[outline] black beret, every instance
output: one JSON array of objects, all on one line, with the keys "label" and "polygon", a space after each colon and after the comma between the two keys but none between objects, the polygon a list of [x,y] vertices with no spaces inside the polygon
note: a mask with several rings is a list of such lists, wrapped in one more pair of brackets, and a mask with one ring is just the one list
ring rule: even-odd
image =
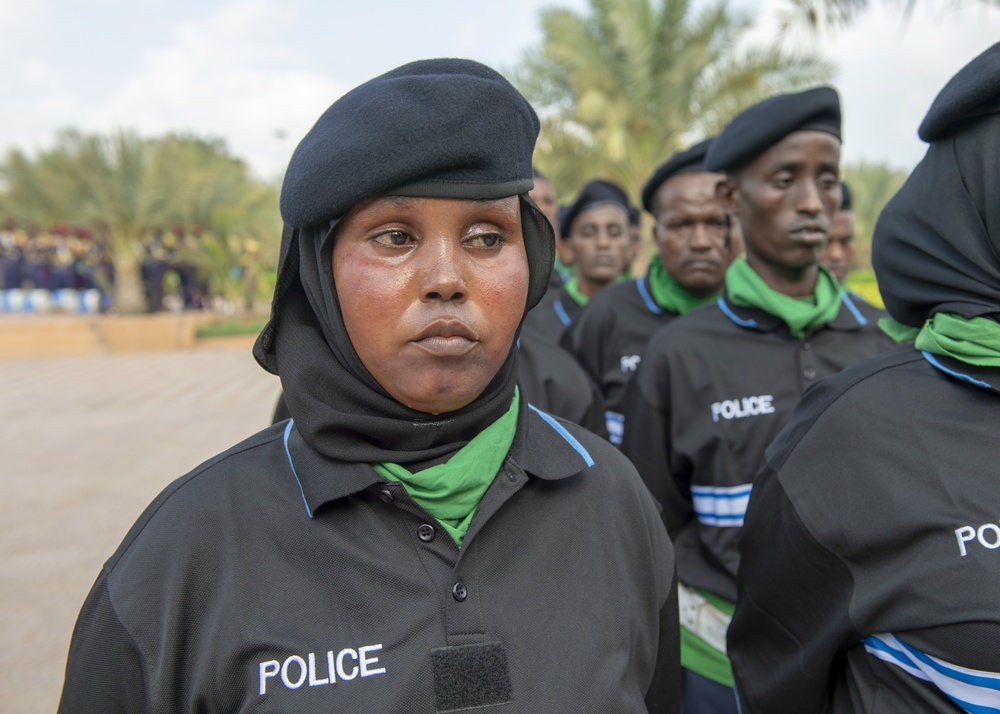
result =
[{"label": "black beret", "polygon": [[339,218],[357,203],[376,196],[392,194],[397,195],[475,199],[496,199],[525,193],[533,187],[531,156],[540,125],[534,110],[515,88],[496,71],[471,60],[437,59],[409,63],[358,86],[331,105],[297,146],[289,163],[281,190],[280,209],[285,224],[298,229]]},{"label": "black beret", "polygon": [[665,162],[658,167],[644,185],[641,195],[642,205],[648,212],[653,213],[653,200],[659,187],[671,177],[684,173],[699,171],[705,171],[704,164],[704,158],[715,137],[713,137],[704,140],[684,150],[675,153]]},{"label": "black beret", "polygon": [[952,78],[938,94],[918,130],[919,137],[926,142],[935,141],[954,129],[956,124],[964,120],[992,113],[1000,113],[1000,43],[996,43],[975,58]]},{"label": "black beret", "polygon": [[822,86],[797,93],[776,95],[750,107],[739,114],[730,122],[713,143],[705,158],[705,169],[711,171],[721,171],[737,169],[755,158],[788,135],[797,131],[823,131],[841,139],[841,112],[839,96],[832,87]]},{"label": "black beret", "polygon": [[851,193],[848,184],[845,182],[841,182],[842,199],[840,209],[842,211],[852,211],[852,204]]},{"label": "black beret", "polygon": [[560,217],[560,236],[568,239],[572,224],[579,215],[588,209],[607,204],[619,205],[629,219],[630,212],[630,205],[625,191],[615,183],[601,179],[595,179],[586,184],[576,199]]}]

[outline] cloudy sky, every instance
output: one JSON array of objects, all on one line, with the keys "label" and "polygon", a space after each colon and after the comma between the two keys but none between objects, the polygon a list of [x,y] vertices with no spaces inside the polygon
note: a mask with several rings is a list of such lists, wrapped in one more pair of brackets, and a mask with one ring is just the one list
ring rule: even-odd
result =
[{"label": "cloudy sky", "polygon": [[[503,70],[515,66],[526,47],[539,42],[538,10],[553,3],[582,10],[587,0],[507,0],[503,3],[437,0],[356,0],[350,3],[324,0],[0,0],[0,151],[14,146],[31,151],[50,145],[58,128],[72,126],[99,132],[128,127],[152,136],[173,129],[223,137],[234,153],[247,159],[258,174],[269,178],[279,174],[299,139],[332,100],[358,83],[412,59],[437,56],[468,56]],[[835,79],[845,107],[845,160],[885,161],[908,170],[924,154],[915,129],[938,90],[953,73],[1000,37],[1000,10],[987,8],[975,0],[921,0],[907,23],[897,5],[871,9],[854,27],[830,37],[796,39],[815,44],[839,69]],[[767,41],[773,34],[775,12],[784,0],[730,0],[737,6],[753,9],[761,19],[754,36]]]}]

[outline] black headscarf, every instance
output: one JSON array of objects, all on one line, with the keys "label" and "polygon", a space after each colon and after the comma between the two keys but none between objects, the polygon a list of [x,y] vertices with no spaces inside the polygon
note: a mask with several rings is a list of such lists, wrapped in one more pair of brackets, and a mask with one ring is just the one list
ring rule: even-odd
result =
[{"label": "black headscarf", "polygon": [[[552,226],[526,194],[531,185],[531,155],[538,130],[538,119],[525,100],[499,74],[480,64],[464,60],[430,60],[406,65],[355,89],[331,107],[295,151],[283,188],[282,211],[286,223],[271,320],[254,345],[254,355],[263,367],[280,376],[288,409],[303,440],[322,454],[337,461],[424,464],[455,452],[509,409],[517,380],[516,343],[486,390],[465,408],[435,416],[408,408],[390,396],[371,375],[353,347],[344,323],[332,273],[332,254],[337,222],[352,205],[371,197],[385,195],[467,198],[495,198],[518,195],[529,270],[527,303],[508,307],[523,314],[542,298],[555,255]],[[341,124],[367,111],[379,111],[379,122],[344,130]],[[299,228],[294,224],[325,214],[325,221]],[[345,160],[353,164],[347,172],[342,165]]]},{"label": "black headscarf", "polygon": [[967,318],[1000,313],[1000,139],[1000,115],[994,114],[965,121],[953,132],[932,142],[925,156],[896,195],[889,201],[878,219],[873,238],[872,262],[887,310],[900,323],[919,328],[936,312],[954,313]]}]

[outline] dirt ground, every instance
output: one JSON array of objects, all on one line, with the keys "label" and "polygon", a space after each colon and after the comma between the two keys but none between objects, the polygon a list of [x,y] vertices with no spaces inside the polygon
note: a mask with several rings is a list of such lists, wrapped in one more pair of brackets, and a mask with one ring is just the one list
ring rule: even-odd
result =
[{"label": "dirt ground", "polygon": [[278,380],[258,367],[247,349],[204,349],[169,353],[0,361],[0,572],[0,711],[22,714],[50,713],[57,707],[70,636],[79,609],[104,561],[111,555],[135,519],[162,488],[203,461],[268,425],[279,388]]}]

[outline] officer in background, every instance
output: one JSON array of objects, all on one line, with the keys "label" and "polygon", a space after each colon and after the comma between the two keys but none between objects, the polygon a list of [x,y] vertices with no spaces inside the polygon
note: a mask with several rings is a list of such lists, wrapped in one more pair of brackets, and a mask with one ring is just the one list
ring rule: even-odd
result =
[{"label": "officer in background", "polygon": [[786,422],[804,390],[818,380],[893,344],[842,290],[834,277],[818,263],[831,221],[841,202],[839,175],[841,111],[838,93],[826,86],[799,93],[774,96],[740,113],[723,131],[706,154],[705,169],[727,173],[717,190],[725,208],[741,226],[747,256],[736,259],[726,273],[724,290],[718,301],[674,320],[654,336],[629,387],[625,409],[627,428],[622,446],[663,508],[663,517],[676,547],[682,627],[681,651],[684,674],[684,705],[687,712],[736,712],[730,666],[725,651],[725,633],[735,605],[739,539],[747,501],[765,449]]},{"label": "officer in background", "polygon": [[740,249],[732,241],[726,242],[726,217],[714,191],[723,174],[704,171],[703,160],[712,140],[705,140],[672,156],[656,170],[646,183],[642,192],[643,207],[654,216],[653,240],[657,250],[646,275],[611,287],[595,296],[568,331],[569,349],[586,371],[598,384],[605,402],[607,427],[612,443],[621,444],[624,430],[623,399],[626,386],[638,365],[643,351],[654,333],[677,316],[714,299],[722,287],[725,271]]},{"label": "officer in background", "polygon": [[550,222],[556,237],[556,246],[557,252],[550,282],[550,293],[556,291],[568,280],[572,273],[571,260],[568,247],[563,242],[559,240],[560,210],[557,193],[553,183],[537,169],[533,168],[532,173],[534,181],[534,186],[529,193],[530,197]]},{"label": "officer in background", "polygon": [[741,545],[740,598],[728,637],[743,713],[793,712],[806,713],[1000,711],[1000,535],[997,466],[1000,449],[1000,217],[1000,43],[971,62],[943,88],[920,126],[919,136],[930,143],[926,155],[882,213],[874,231],[873,265],[897,334],[908,328],[917,343],[863,362],[810,390],[771,449],[754,486]]},{"label": "officer in background", "polygon": [[830,226],[828,240],[820,256],[820,261],[837,279],[842,286],[846,285],[846,279],[849,272],[854,269],[855,241],[855,229],[852,205],[851,192],[847,183],[841,182],[842,199],[840,209],[835,213]]},{"label": "officer in background", "polygon": [[568,281],[555,293],[551,301],[544,301],[525,318],[525,329],[531,330],[554,344],[560,344],[566,330],[587,303],[600,291],[618,282],[631,263],[636,247],[629,234],[630,207],[626,193],[621,187],[609,181],[598,179],[588,183],[562,217],[559,234],[569,249],[574,272]]}]

